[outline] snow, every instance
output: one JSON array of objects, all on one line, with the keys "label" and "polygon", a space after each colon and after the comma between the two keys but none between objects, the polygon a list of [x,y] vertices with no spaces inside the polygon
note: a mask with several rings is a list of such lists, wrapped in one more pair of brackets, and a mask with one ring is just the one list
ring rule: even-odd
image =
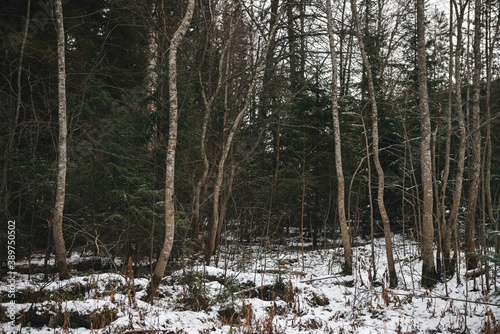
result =
[{"label": "snow", "polygon": [[[18,295],[34,294],[42,291],[53,298],[16,304],[16,317],[34,307],[40,312],[54,314],[58,310],[89,315],[106,309],[116,313],[116,318],[101,329],[83,328],[66,328],[69,333],[111,333],[138,330],[150,330],[177,333],[265,333],[272,327],[275,333],[408,333],[464,332],[480,333],[489,319],[490,323],[500,318],[500,294],[492,291],[487,295],[482,293],[485,283],[482,277],[466,281],[464,276],[465,270],[461,267],[461,284],[457,283],[456,275],[446,283],[439,283],[430,291],[420,286],[421,263],[416,243],[394,235],[394,249],[399,281],[397,289],[389,289],[384,240],[375,239],[376,280],[371,277],[371,246],[368,241],[357,240],[359,246],[353,247],[354,268],[352,277],[339,275],[342,249],[328,249],[303,252],[284,247],[265,249],[254,247],[229,245],[220,255],[219,266],[205,266],[201,262],[172,273],[164,279],[160,288],[160,296],[152,305],[141,300],[145,296],[148,278],[137,278],[132,281],[122,275],[113,273],[97,273],[86,276],[76,276],[68,280],[44,282],[37,276],[18,275],[15,282]],[[2,323],[0,329],[7,333],[53,333],[54,329],[47,326],[14,325],[10,323]],[[274,300],[261,299],[258,293],[237,293],[241,290],[252,290],[251,286],[278,286],[280,281],[285,291],[276,292],[279,297]],[[240,311],[241,316],[239,324],[224,320],[219,315],[228,308]],[[205,296],[209,305],[198,310],[185,302],[197,294]],[[83,291],[73,299],[59,297],[78,286]],[[0,296],[6,296],[9,285],[5,279],[0,282]],[[2,297],[2,307],[7,309],[9,300]],[[197,278],[185,284],[186,275]]]}]

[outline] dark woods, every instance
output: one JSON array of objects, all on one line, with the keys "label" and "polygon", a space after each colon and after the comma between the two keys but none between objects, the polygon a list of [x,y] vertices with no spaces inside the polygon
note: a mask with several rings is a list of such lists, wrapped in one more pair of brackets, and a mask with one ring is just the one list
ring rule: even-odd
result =
[{"label": "dark woods", "polygon": [[[386,236],[387,245],[392,231],[422,244],[426,285],[454,273],[457,250],[466,250],[469,270],[480,266],[481,261],[495,261],[493,250],[500,251],[493,232],[498,231],[500,166],[498,52],[500,3],[493,1],[426,3],[400,2],[388,0],[338,1],[320,0],[254,1],[202,1],[62,0],[63,27],[57,24],[57,0],[3,1],[0,7],[0,101],[1,209],[5,227],[8,219],[17,221],[17,258],[57,253],[56,219],[60,187],[62,111],[66,117],[66,155],[62,223],[65,257],[77,252],[115,259],[150,260],[135,273],[151,274],[169,242],[167,271],[198,255],[207,262],[217,261],[220,244],[254,243],[266,247],[294,240],[306,247],[348,247],[360,237]],[[352,258],[346,251],[344,272],[349,273]],[[61,79],[65,79],[65,103],[61,99]],[[60,36],[65,37],[63,53],[57,48]],[[64,59],[65,77],[61,75],[60,59]],[[2,240],[7,239],[7,227],[0,231]],[[7,257],[2,246],[2,272]]]}]

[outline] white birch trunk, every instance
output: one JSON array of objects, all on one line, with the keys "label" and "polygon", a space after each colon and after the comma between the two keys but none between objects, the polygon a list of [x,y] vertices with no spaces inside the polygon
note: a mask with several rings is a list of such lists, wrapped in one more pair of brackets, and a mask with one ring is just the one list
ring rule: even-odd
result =
[{"label": "white birch trunk", "polygon": [[148,287],[148,300],[152,301],[157,292],[160,282],[163,277],[174,241],[175,217],[174,183],[175,179],[175,158],[177,139],[178,111],[177,86],[177,73],[176,58],[179,45],[187,31],[193,15],[195,4],[195,0],[189,0],[186,13],[180,25],[171,40],[168,59],[169,73],[169,99],[170,103],[169,128],[169,138],[167,146],[166,167],[165,204],[165,228],[164,243],[161,251]]},{"label": "white birch trunk", "polygon": [[372,73],[371,71],[371,67],[365,48],[363,40],[360,21],[356,6],[356,0],[350,0],[352,12],[356,27],[356,33],[360,49],[363,62],[366,72],[368,84],[368,90],[372,111],[372,127],[373,149],[373,158],[378,177],[377,201],[380,213],[383,221],[386,252],[388,263],[391,287],[397,286],[397,281],[398,281],[394,262],[389,218],[385,207],[384,198],[384,190],[385,186],[384,173],[379,158],[379,145],[378,122],[378,112]]},{"label": "white birch trunk", "polygon": [[56,265],[60,278],[64,279],[69,277],[66,261],[66,250],[63,232],[63,216],[65,201],[66,171],[67,171],[67,128],[66,105],[66,83],[65,60],[65,34],[63,22],[63,9],[61,0],[56,0],[55,4],[56,14],[57,36],[58,70],[58,122],[59,126],[58,149],[57,176],[57,184],[55,205],[53,219],[52,218],[53,235],[55,246],[55,255]]},{"label": "white birch trunk", "polygon": [[158,140],[158,128],[154,118],[154,116],[157,111],[157,104],[155,100],[155,96],[158,86],[158,74],[157,70],[158,56],[158,50],[157,31],[155,26],[156,18],[156,7],[153,2],[151,12],[151,23],[149,27],[148,38],[148,57],[146,89],[148,101],[147,106],[148,116],[153,119],[153,126],[151,136],[148,143],[148,151],[152,151],[156,148]]},{"label": "white birch trunk", "polygon": [[345,185],[342,162],[341,149],[341,137],[339,117],[338,106],[337,69],[337,63],[333,27],[333,20],[330,0],[326,0],[326,5],[328,21],[327,21],[330,49],[330,53],[332,64],[331,98],[332,102],[333,128],[334,136],[336,172],[338,184],[338,214],[341,230],[342,239],[344,250],[344,259],[345,261],[343,270],[345,274],[352,275],[352,254],[348,229],[346,220],[345,205]]}]

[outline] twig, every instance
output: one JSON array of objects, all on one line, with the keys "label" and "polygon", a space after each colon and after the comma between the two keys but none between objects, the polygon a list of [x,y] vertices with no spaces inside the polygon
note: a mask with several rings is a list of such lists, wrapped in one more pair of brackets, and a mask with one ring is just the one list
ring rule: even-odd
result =
[{"label": "twig", "polygon": [[[343,277],[345,275],[339,274],[334,274],[336,275],[332,275],[323,277],[313,278],[305,280],[298,281],[301,283],[308,283],[316,281],[324,280],[328,279],[335,278]],[[347,277],[349,277],[348,275]]]}]

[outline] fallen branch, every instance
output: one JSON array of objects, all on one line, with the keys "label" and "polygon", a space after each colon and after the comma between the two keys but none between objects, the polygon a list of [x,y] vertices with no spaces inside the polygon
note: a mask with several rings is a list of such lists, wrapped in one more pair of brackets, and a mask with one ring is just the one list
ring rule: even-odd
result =
[{"label": "fallen branch", "polygon": [[313,278],[305,280],[298,281],[301,283],[310,283],[316,281],[324,280],[329,279],[343,277],[351,277],[349,276],[344,276],[341,274],[334,274],[336,275],[332,275],[323,277]]}]

